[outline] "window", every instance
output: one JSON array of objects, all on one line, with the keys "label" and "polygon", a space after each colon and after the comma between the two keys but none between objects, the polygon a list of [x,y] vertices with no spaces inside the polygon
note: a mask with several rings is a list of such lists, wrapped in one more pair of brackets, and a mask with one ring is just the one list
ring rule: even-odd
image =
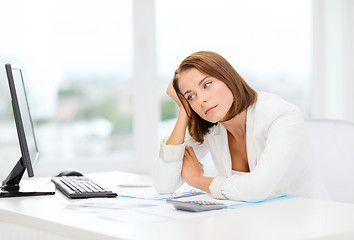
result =
[{"label": "window", "polygon": [[[208,50],[217,52],[224,56],[253,88],[276,93],[291,102],[301,107],[305,114],[309,116],[310,106],[309,95],[310,85],[311,63],[311,1],[304,0],[298,1],[271,0],[233,1],[224,0],[216,1],[201,0],[191,1],[184,0],[180,1],[169,1],[157,0],[157,29],[158,67],[161,85],[166,88],[180,62],[191,53],[202,50]],[[162,121],[177,114],[171,115],[168,96],[162,95]]]},{"label": "window", "polygon": [[[25,1],[15,0],[2,3],[0,10],[0,26],[4,34],[0,41],[0,66],[8,62],[22,64],[33,117],[35,122],[41,157],[39,171],[52,175],[68,167],[88,171],[108,170],[112,169],[125,170],[125,162],[141,165],[147,171],[154,157],[144,155],[152,149],[155,143],[145,147],[146,138],[156,141],[142,129],[133,134],[136,125],[141,129],[145,127],[143,117],[136,117],[139,106],[134,106],[134,97],[142,93],[147,95],[137,98],[139,103],[146,99],[143,116],[146,112],[156,116],[156,111],[149,111],[146,106],[157,105],[150,94],[158,88],[161,110],[160,137],[170,133],[177,111],[176,105],[166,96],[165,91],[177,67],[184,58],[195,51],[208,50],[218,52],[226,58],[253,88],[276,93],[301,107],[305,115],[309,116],[310,106],[309,98],[311,59],[311,2],[306,0],[294,1],[287,0],[217,1],[206,0],[180,1],[147,0],[143,1],[105,0],[48,1],[44,0]],[[0,129],[10,133],[9,126],[12,134],[0,136],[0,143],[8,143],[17,150],[17,139],[13,121],[6,80],[2,73],[0,84]],[[144,87],[143,91],[133,91],[137,73],[148,75],[150,66],[157,67],[158,83],[146,81],[140,75],[137,86]],[[134,56],[140,60],[157,59],[157,63],[134,62]],[[137,162],[131,161],[134,157],[134,150],[144,156]],[[158,124],[150,115],[151,119],[148,128],[154,130]],[[135,142],[139,135],[145,137],[139,142]],[[144,27],[144,20],[149,26],[147,31]],[[156,42],[156,51],[151,47]],[[140,123],[134,125],[133,118]]]},{"label": "window", "polygon": [[[20,64],[23,68],[24,76],[41,155],[39,171],[54,174],[69,167],[85,171],[115,168],[109,163],[131,158],[134,148],[132,130],[132,55],[133,49],[132,18],[132,2],[123,0],[78,1],[51,1],[40,0],[36,1],[13,1],[1,3],[0,25],[6,34],[1,37],[0,51],[2,68],[7,62]],[[2,96],[1,106],[2,120],[13,126],[11,107],[8,93]],[[8,92],[7,81],[2,78],[0,92]],[[17,148],[17,139],[13,144]],[[60,168],[52,166],[60,164]],[[11,128],[15,134],[15,128]]]}]

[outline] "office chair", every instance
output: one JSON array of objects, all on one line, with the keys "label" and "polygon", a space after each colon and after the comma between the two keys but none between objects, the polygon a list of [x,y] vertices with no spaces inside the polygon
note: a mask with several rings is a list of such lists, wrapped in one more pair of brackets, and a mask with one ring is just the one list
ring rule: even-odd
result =
[{"label": "office chair", "polygon": [[313,160],[313,167],[315,174],[324,185],[332,200],[337,201],[354,203],[354,123],[336,120],[314,119],[305,119],[305,127],[310,141]]}]

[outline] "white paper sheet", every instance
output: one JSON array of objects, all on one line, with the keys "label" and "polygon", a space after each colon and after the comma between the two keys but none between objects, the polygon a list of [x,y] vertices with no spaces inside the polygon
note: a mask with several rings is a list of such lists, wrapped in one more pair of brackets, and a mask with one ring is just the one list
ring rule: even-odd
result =
[{"label": "white paper sheet", "polygon": [[[114,198],[93,198],[70,202],[67,206],[79,212],[87,212],[94,213],[101,217],[107,218],[116,221],[127,223],[149,223],[177,219],[183,219],[210,216],[217,214],[221,214],[226,211],[235,211],[230,208],[241,206],[242,208],[242,204],[249,205],[248,203],[240,201],[224,200],[214,199],[209,193],[174,199],[180,201],[207,201],[226,204],[229,208],[224,209],[200,212],[190,212],[177,210],[170,204],[166,203],[165,199],[171,197],[171,195],[159,195],[153,188],[147,187],[140,188],[136,187],[123,187],[118,192],[118,197]],[[176,192],[178,196],[189,193],[191,188],[183,188],[184,192]]]}]

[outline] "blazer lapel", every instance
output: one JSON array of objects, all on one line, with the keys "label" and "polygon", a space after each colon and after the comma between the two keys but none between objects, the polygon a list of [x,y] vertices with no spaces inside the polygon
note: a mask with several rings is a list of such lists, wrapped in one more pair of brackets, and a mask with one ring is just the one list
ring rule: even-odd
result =
[{"label": "blazer lapel", "polygon": [[[212,131],[213,132],[209,135],[208,142],[209,147],[215,166],[220,173],[220,174],[224,175],[228,177],[233,175],[232,174],[231,156],[230,154],[228,142],[227,131],[222,124],[219,123]],[[253,139],[254,119],[255,121],[254,115],[255,107],[254,105],[247,108],[246,131],[246,143],[247,155],[250,172],[254,170],[256,165],[256,161],[255,148]]]},{"label": "blazer lapel", "polygon": [[251,172],[254,170],[256,163],[255,148],[253,139],[254,119],[255,121],[254,114],[254,106],[255,105],[251,106],[247,109],[246,129],[246,143],[247,155],[250,172]]},{"label": "blazer lapel", "polygon": [[215,165],[220,174],[224,175],[228,177],[232,175],[231,166],[231,158],[229,150],[228,142],[227,133],[226,129],[219,123],[214,130],[214,133],[210,134],[209,145],[210,152],[212,156]]}]

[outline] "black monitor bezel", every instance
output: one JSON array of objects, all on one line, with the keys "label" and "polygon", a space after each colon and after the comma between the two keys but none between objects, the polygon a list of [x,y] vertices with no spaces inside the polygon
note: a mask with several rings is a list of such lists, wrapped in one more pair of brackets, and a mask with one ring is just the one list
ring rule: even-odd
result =
[{"label": "black monitor bezel", "polygon": [[[37,161],[39,154],[38,148],[35,136],[33,129],[33,123],[28,102],[27,95],[23,79],[22,72],[21,68],[11,66],[11,64],[5,64],[6,71],[8,80],[11,97],[12,106],[17,132],[19,142],[23,161],[27,170],[28,177],[34,177],[34,172],[32,164],[33,161],[33,165]],[[25,133],[18,100],[17,95],[13,74],[13,70],[19,70],[21,74],[21,79],[23,88],[26,96],[25,97],[27,102],[27,106],[29,115],[35,143],[36,151],[36,155],[32,162],[29,152],[29,150],[26,138],[26,133]]]}]

